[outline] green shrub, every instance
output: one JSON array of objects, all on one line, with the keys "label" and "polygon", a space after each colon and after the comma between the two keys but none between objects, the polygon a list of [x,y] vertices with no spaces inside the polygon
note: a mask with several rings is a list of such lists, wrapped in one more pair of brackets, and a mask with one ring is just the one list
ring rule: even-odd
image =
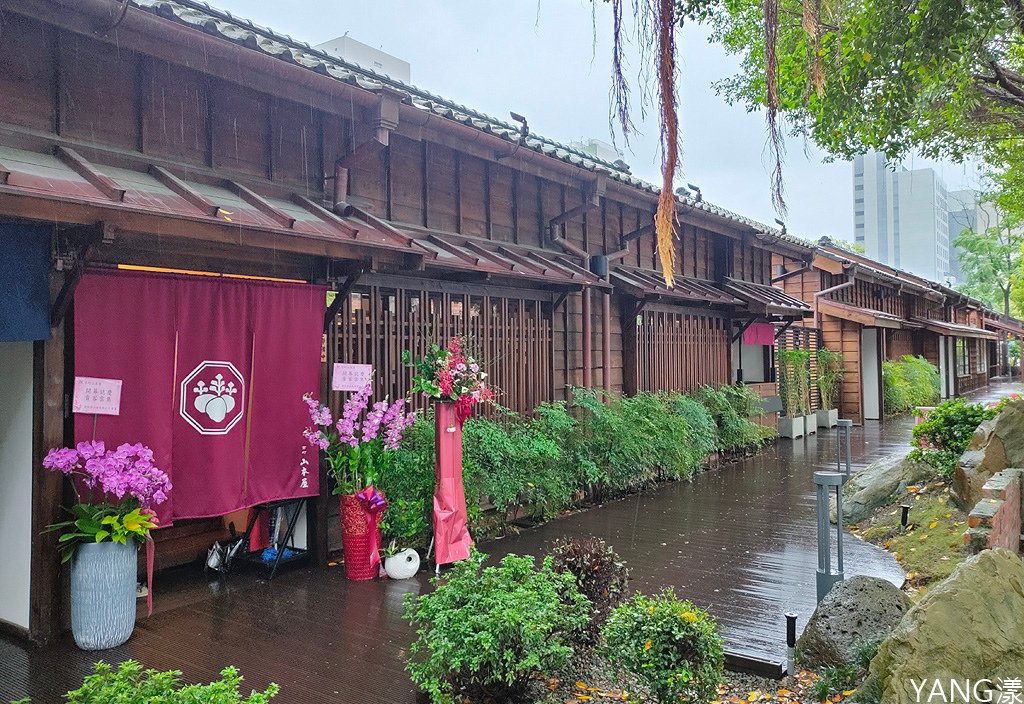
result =
[{"label": "green shrub", "polygon": [[435,592],[423,596],[406,595],[405,617],[416,627],[416,639],[411,646],[407,667],[412,679],[436,704],[449,703],[460,693],[476,700],[484,694],[496,701],[508,702],[521,701],[532,678],[554,674],[568,663],[574,651],[570,643],[577,639],[588,620],[591,605],[580,593],[572,574],[555,572],[550,556],[537,569],[533,558],[507,555],[498,566],[482,568],[483,555],[475,554],[473,558],[456,564],[446,577],[434,580]]},{"label": "green shrub", "polygon": [[[206,685],[181,685],[181,671],[161,671],[145,669],[135,660],[126,660],[115,669],[103,662],[96,663],[94,673],[85,677],[82,687],[67,694],[65,700],[71,704],[148,704],[155,702],[162,704],[195,704],[201,702],[208,702],[220,704],[266,704],[278,693],[279,687],[273,683],[263,692],[251,692],[248,696],[240,694],[239,689],[243,680],[235,667],[227,667],[221,671],[221,679]],[[27,698],[16,704],[30,702]]]},{"label": "green shrub", "polygon": [[[433,417],[429,415],[417,419],[413,425],[406,429],[401,447],[396,453],[391,468],[380,477],[377,486],[388,498],[389,505],[382,522],[382,531],[385,545],[394,540],[402,547],[425,549],[429,543],[431,531],[432,501],[435,483],[434,427]],[[479,513],[478,504],[467,500],[469,514]]]},{"label": "green shrub", "polygon": [[732,386],[724,386],[719,389],[703,386],[691,393],[693,398],[703,404],[715,423],[715,449],[722,451],[734,450],[760,443],[767,435],[763,427],[748,420],[748,416],[739,414],[737,408],[753,415],[760,411],[760,401],[749,389]]},{"label": "green shrub", "polygon": [[694,606],[691,602],[678,599],[671,588],[651,597],[638,594],[613,611],[602,631],[605,641],[602,653],[614,667],[632,673],[649,691],[655,703],[665,704],[683,701],[705,704],[716,697],[718,684],[722,681],[724,662],[723,642],[714,620],[704,611]]},{"label": "green shrub", "polygon": [[828,666],[822,669],[820,678],[813,683],[811,690],[816,702],[829,701],[829,697],[844,691],[847,691],[856,687],[860,673],[856,665],[850,664],[838,666]]},{"label": "green shrub", "polygon": [[892,360],[883,362],[883,385],[884,409],[886,414],[895,414],[907,412],[918,406],[931,406],[939,401],[941,385],[938,368],[930,363],[922,357],[906,355],[899,361]]},{"label": "green shrub", "polygon": [[592,537],[561,539],[555,543],[551,551],[554,568],[560,572],[568,572],[574,576],[580,591],[590,602],[592,606],[590,621],[584,632],[586,643],[596,642],[601,627],[606,621],[611,611],[620,605],[625,598],[628,584],[628,570],[615,551],[602,540]]},{"label": "green shrub", "polygon": [[822,409],[832,409],[836,407],[840,385],[845,374],[844,359],[843,354],[824,348],[819,348],[816,353],[817,386]]},{"label": "green shrub", "polygon": [[987,408],[981,403],[969,403],[960,397],[943,402],[930,411],[924,421],[913,428],[911,458],[926,462],[948,476],[952,474],[960,457],[964,452],[978,426],[984,421],[995,417],[998,413],[997,408]]}]

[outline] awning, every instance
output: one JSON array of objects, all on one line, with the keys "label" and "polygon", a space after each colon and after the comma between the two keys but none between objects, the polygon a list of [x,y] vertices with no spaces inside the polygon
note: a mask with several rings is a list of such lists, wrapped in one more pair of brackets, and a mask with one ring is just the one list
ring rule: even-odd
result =
[{"label": "awning", "polygon": [[609,284],[603,279],[567,257],[552,251],[544,251],[486,240],[451,234],[420,230],[404,229],[403,233],[411,237],[414,245],[424,253],[423,265],[428,270],[464,272],[481,279],[503,278],[561,287],[581,287],[610,288]]},{"label": "awning", "polygon": [[998,339],[999,336],[993,332],[972,326],[953,323],[945,321],[918,319],[913,320],[923,326],[924,328],[942,335],[982,339]]},{"label": "awning", "polygon": [[820,313],[857,323],[870,327],[877,327],[893,329],[900,329],[906,327],[914,328],[920,326],[909,324],[898,316],[881,311],[873,310],[821,298],[818,302],[818,309]]},{"label": "awning", "polygon": [[210,169],[187,169],[140,162],[117,167],[93,163],[73,149],[58,144],[45,153],[0,146],[0,214],[49,221],[82,224],[101,222],[116,231],[218,241],[252,247],[267,247],[340,258],[365,258],[383,250],[421,257],[423,252],[408,237],[391,228],[379,229],[364,220],[339,216],[304,194],[286,191],[277,186],[250,187]]},{"label": "awning", "polygon": [[1024,323],[1011,318],[1004,318],[1000,317],[995,319],[985,319],[984,324],[987,328],[1019,337],[1024,338]]},{"label": "awning", "polygon": [[804,302],[787,294],[781,289],[774,286],[754,283],[730,278],[726,278],[723,283],[723,288],[728,292],[736,296],[745,302],[751,312],[764,317],[799,319],[813,315],[811,307]]},{"label": "awning", "polygon": [[609,272],[612,283],[634,298],[653,301],[662,300],[683,303],[711,305],[741,306],[744,301],[718,288],[711,282],[688,277],[676,276],[672,288],[668,287],[660,273],[629,267],[616,267]]}]

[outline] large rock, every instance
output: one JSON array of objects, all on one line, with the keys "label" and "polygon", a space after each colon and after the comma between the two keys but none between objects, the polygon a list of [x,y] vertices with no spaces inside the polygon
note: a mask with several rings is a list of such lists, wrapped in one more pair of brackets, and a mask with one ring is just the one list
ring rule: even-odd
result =
[{"label": "large rock", "polygon": [[982,487],[994,474],[1010,467],[1024,467],[1024,399],[1008,403],[997,418],[982,423],[975,432],[966,452],[961,457],[954,476],[953,489],[956,496],[965,507],[972,507],[983,498]]},{"label": "large rock", "polygon": [[1024,562],[1009,550],[999,548],[985,551],[959,565],[949,578],[931,589],[907,614],[880,648],[870,667],[870,674],[863,688],[887,704],[907,704],[920,701],[912,683],[926,680],[930,686],[936,679],[948,685],[951,679],[960,682],[985,678],[997,683],[1002,678],[1021,678],[1024,671]]},{"label": "large rock", "polygon": [[802,666],[814,667],[855,663],[858,647],[864,643],[879,640],[887,636],[911,607],[911,601],[902,591],[886,580],[864,576],[856,576],[835,585],[817,607],[797,644]]},{"label": "large rock", "polygon": [[[844,523],[857,523],[869,517],[877,507],[889,504],[892,496],[906,487],[925,480],[934,475],[935,470],[928,464],[911,460],[905,455],[893,455],[876,461],[865,468],[853,474],[844,486],[843,493]],[[833,497],[830,513],[832,521],[835,522],[835,503]]]}]

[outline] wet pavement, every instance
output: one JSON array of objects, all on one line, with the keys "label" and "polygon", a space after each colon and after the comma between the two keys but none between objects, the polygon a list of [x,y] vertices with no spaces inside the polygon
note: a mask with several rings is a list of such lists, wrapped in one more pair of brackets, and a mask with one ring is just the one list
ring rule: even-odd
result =
[{"label": "wet pavement", "polygon": [[[261,688],[273,680],[283,687],[275,702],[414,702],[417,698],[402,664],[413,634],[401,617],[403,595],[425,589],[425,577],[402,582],[346,583],[340,569],[292,571],[268,584],[243,575],[208,582],[195,574],[180,576],[182,584],[157,583],[156,600],[160,612],[141,620],[132,639],[122,647],[96,654],[78,651],[69,639],[46,649],[25,648],[0,636],[0,703],[30,694],[39,703],[60,702],[62,693],[78,685],[99,658],[115,663],[132,657],[155,669],[183,669],[186,681],[210,681],[225,664],[237,665],[246,678],[246,687]],[[784,439],[757,456],[700,475],[691,482],[671,484],[566,517],[481,548],[495,557],[508,552],[540,554],[551,541],[563,535],[597,535],[612,544],[632,569],[632,587],[648,592],[672,585],[678,594],[708,609],[720,622],[729,650],[778,661],[784,653],[784,612],[797,611],[801,629],[814,608],[816,553],[813,470],[835,468],[835,430],[793,441]],[[912,419],[904,418],[853,429],[853,460],[856,467],[908,447]],[[847,534],[844,540],[847,576],[866,573],[901,584],[904,575],[890,555]],[[980,400],[993,399],[1022,387],[999,384],[983,391]]]}]

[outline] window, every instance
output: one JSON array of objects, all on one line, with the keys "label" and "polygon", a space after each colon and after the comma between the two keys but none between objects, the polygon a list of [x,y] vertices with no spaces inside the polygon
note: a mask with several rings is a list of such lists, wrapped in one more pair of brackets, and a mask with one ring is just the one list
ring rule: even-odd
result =
[{"label": "window", "polygon": [[957,376],[966,376],[970,374],[968,347],[964,338],[957,338],[955,348],[956,364]]},{"label": "window", "polygon": [[986,372],[988,354],[987,353],[987,341],[983,340],[975,340],[976,349],[975,368],[975,373],[982,373]]}]

